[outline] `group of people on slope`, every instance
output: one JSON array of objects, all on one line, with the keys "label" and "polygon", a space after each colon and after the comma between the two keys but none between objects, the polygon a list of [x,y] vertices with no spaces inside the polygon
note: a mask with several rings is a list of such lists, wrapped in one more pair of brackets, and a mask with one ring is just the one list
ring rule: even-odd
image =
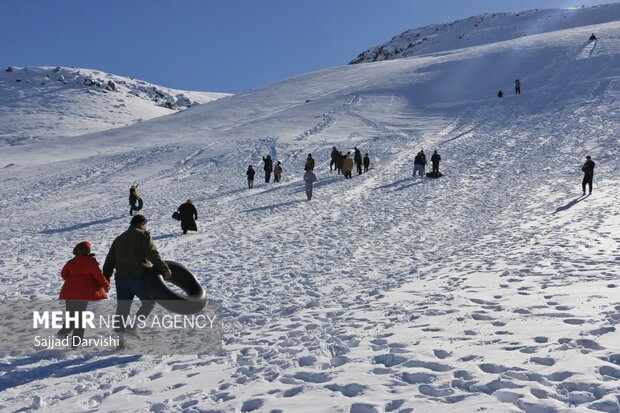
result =
[{"label": "group of people on slope", "polygon": [[330,172],[336,170],[339,176],[342,172],[346,180],[352,178],[353,165],[355,164],[358,175],[362,174],[362,165],[364,172],[368,172],[370,165],[370,159],[367,152],[362,158],[361,151],[356,147],[354,147],[354,153],[352,157],[351,152],[349,152],[345,155],[334,146],[331,153],[330,168]]},{"label": "group of people on slope", "polygon": [[[518,79],[517,78],[514,82],[515,88],[515,94],[521,94],[521,81]],[[500,98],[503,97],[504,93],[501,89],[498,92],[497,96]]]},{"label": "group of people on slope", "polygon": [[[193,203],[193,200],[190,198],[178,207],[176,213],[172,216],[180,221],[183,234],[187,234],[188,231],[197,231],[197,225],[196,220],[198,219],[197,210]],[[130,209],[129,214],[133,216],[134,211],[139,211],[143,208],[144,203],[137,191],[138,184],[131,184],[129,192],[129,199]]]},{"label": "group of people on slope", "polygon": [[[162,259],[149,233],[146,229],[147,219],[139,214],[132,217],[129,228],[114,239],[106,257],[102,271],[91,250],[91,244],[87,241],[80,242],[73,249],[74,257],[65,264],[61,272],[64,282],[58,299],[65,300],[66,311],[72,316],[68,323],[56,334],[60,339],[72,335],[71,343],[78,346],[84,334],[84,327],[77,321],[82,319],[81,313],[87,310],[89,301],[107,299],[107,293],[110,288],[110,279],[114,276],[117,296],[116,319],[114,331],[118,334],[119,348],[126,348],[125,333],[137,335],[138,326],[130,324],[129,316],[133,299],[138,296],[142,303],[136,314],[137,319],[148,316],[155,306],[155,302],[147,291],[144,280],[151,273],[163,274],[164,279],[169,279],[172,275],[168,266]],[[79,340],[76,344],[76,336]]]},{"label": "group of people on slope", "polygon": [[[423,177],[427,176],[425,169],[428,163],[425,154],[423,150],[421,150],[414,159],[414,164],[413,175],[414,177],[418,174]],[[435,149],[433,155],[431,156],[432,172],[428,176],[436,177],[440,177],[439,169],[439,165],[441,157]]]},{"label": "group of people on slope", "polygon": [[[277,161],[275,166],[273,165],[273,161],[270,155],[263,156],[263,169],[265,173],[265,184],[270,182],[272,172],[273,172],[274,178],[273,182],[276,183],[280,182],[283,169],[281,163],[281,161]],[[248,184],[248,189],[252,189],[256,172],[252,164],[250,164],[247,169],[246,173]]]}]

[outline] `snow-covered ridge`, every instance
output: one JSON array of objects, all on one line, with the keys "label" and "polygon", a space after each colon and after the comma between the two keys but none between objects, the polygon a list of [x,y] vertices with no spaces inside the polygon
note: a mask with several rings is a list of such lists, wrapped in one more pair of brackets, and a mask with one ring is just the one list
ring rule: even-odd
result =
[{"label": "snow-covered ridge", "polygon": [[620,3],[585,8],[559,9],[552,10],[544,9],[538,9],[521,12],[507,13],[488,13],[459,20],[449,23],[431,25],[413,29],[404,32],[385,43],[362,52],[348,64],[353,64],[389,60],[422,55],[450,50],[515,39],[532,35],[572,28],[603,23],[620,19]]},{"label": "snow-covered ridge", "polygon": [[52,67],[6,67],[0,73],[0,117],[4,120],[0,125],[0,146],[19,144],[36,139],[44,139],[51,136],[74,136],[132,124],[156,117],[178,112],[198,104],[207,103],[228,95],[221,93],[182,91],[159,86],[144,81],[111,74],[100,71],[80,68]]}]

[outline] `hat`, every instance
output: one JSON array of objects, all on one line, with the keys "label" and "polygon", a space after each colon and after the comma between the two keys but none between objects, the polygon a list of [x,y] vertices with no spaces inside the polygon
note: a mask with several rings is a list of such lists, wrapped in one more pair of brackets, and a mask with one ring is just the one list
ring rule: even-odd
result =
[{"label": "hat", "polygon": [[586,156],[586,159],[591,159],[591,156],[587,155],[589,156]]},{"label": "hat", "polygon": [[148,222],[145,216],[139,214],[132,217],[130,224],[131,226],[138,227],[143,223],[147,223]]},{"label": "hat", "polygon": [[186,202],[188,204],[192,204],[193,202],[191,198],[188,198]]},{"label": "hat", "polygon": [[76,245],[73,250],[73,254],[76,256],[87,256],[90,254],[91,250],[91,244],[87,241],[82,241]]}]

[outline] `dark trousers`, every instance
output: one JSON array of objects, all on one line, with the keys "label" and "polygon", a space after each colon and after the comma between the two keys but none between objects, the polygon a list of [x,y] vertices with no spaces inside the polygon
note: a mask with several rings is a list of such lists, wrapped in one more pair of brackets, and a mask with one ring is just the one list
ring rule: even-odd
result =
[{"label": "dark trousers", "polygon": [[253,188],[253,180],[248,180],[248,187],[249,189]]},{"label": "dark trousers", "polygon": [[280,175],[274,175],[274,183],[280,182]]},{"label": "dark trousers", "polygon": [[357,171],[358,175],[362,174],[362,163],[360,162],[356,162]]},{"label": "dark trousers", "polygon": [[330,172],[332,171],[332,167],[335,166],[336,162],[336,161],[332,159],[330,162]]},{"label": "dark trousers", "polygon": [[435,176],[436,175],[439,173],[439,162],[435,163],[432,163],[432,172]]},{"label": "dark trousers", "polygon": [[364,165],[364,172],[368,172],[368,165]]},{"label": "dark trousers", "polygon": [[141,301],[141,306],[136,314],[136,318],[141,316],[148,317],[155,305],[155,302],[147,292],[143,277],[116,277],[117,305],[116,313],[117,317],[117,324],[115,331],[122,334],[126,328],[125,321],[129,315],[134,297],[138,297]]},{"label": "dark trousers", "polygon": [[268,183],[269,183],[271,175],[271,171],[265,171],[265,182]]},{"label": "dark trousers", "polygon": [[587,192],[586,191],[586,185],[590,186],[589,187],[589,193],[592,193],[592,189],[593,175],[584,175],[584,177],[582,181],[582,185],[583,193]]},{"label": "dark trousers", "polygon": [[516,87],[515,90],[515,94],[520,94],[521,90],[520,91],[520,87]]},{"label": "dark trousers", "polygon": [[65,323],[65,325],[57,334],[57,335],[65,337],[69,335],[72,331],[74,337],[80,337],[81,340],[84,335],[84,329],[81,324],[82,316],[82,312],[86,311],[88,305],[88,301],[66,300],[65,303],[66,312],[70,313],[72,318],[78,317],[76,318],[81,322],[74,322],[73,320],[69,323]]},{"label": "dark trousers", "polygon": [[350,178],[352,178],[352,174],[351,171],[345,171],[344,174],[345,179]]}]

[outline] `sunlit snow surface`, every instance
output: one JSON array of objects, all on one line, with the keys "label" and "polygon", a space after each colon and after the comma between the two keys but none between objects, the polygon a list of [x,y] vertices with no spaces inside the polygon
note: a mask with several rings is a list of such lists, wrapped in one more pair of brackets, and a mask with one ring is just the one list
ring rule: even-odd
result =
[{"label": "sunlit snow surface", "polygon": [[[5,410],[76,411],[119,411],[470,412],[620,412],[620,286],[619,255],[620,20],[620,5],[598,8],[601,24],[589,17],[584,27],[578,10],[571,14],[572,28],[433,53],[424,56],[335,68],[313,73],[127,127],[74,137],[60,136],[3,146],[0,151],[0,298],[56,298],[62,283],[59,274],[75,243],[87,238],[102,262],[113,238],[129,225],[127,194],[130,183],[139,183],[149,227],[164,257],[184,263],[196,273],[211,297],[222,300],[225,331],[222,356],[83,356],[73,353],[1,360],[0,404]],[[346,152],[357,146],[372,157],[371,171],[347,181],[329,170],[329,154],[333,145]],[[413,157],[422,148],[429,156],[436,147],[442,156],[440,180],[412,178]],[[199,233],[184,235],[170,215],[188,196],[193,198],[199,213]],[[317,159],[314,199],[306,202],[301,177],[308,152]],[[263,183],[261,155],[282,161],[284,172],[281,184]],[[581,199],[581,166],[587,154],[596,162],[593,195]],[[258,170],[254,190],[247,189],[244,173],[250,163]],[[522,79],[522,95],[514,96],[514,79]],[[587,41],[593,31],[599,40]]]}]

